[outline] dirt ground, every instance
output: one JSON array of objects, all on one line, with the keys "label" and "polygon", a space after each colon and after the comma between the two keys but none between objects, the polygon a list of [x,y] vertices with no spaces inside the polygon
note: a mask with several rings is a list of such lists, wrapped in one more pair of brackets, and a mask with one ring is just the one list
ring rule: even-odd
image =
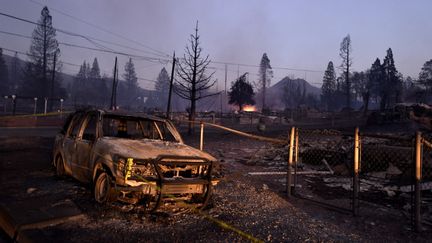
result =
[{"label": "dirt ground", "polygon": [[[26,138],[2,138],[0,149],[0,203],[8,203],[32,201],[40,199],[49,202],[73,202],[85,216],[79,220],[71,220],[61,224],[49,226],[39,229],[26,230],[27,236],[35,241],[87,242],[91,241],[114,242],[239,242],[257,239],[264,241],[283,242],[327,241],[334,242],[364,242],[377,241],[404,242],[408,241],[427,242],[431,233],[414,234],[407,223],[407,219],[397,211],[378,207],[362,208],[360,216],[354,217],[348,212],[336,210],[305,200],[294,197],[290,198],[286,197],[283,175],[271,176],[250,176],[248,172],[273,170],[272,168],[260,165],[246,165],[244,158],[251,157],[259,150],[266,149],[267,144],[219,131],[207,131],[205,139],[204,149],[220,160],[220,183],[215,187],[213,200],[208,209],[201,213],[197,213],[187,208],[164,207],[157,214],[149,215],[130,205],[117,202],[104,206],[97,205],[92,198],[90,187],[70,178],[57,178],[50,162],[50,157],[53,138],[30,137]],[[288,127],[274,130],[263,135],[273,136],[286,136]],[[197,146],[199,136],[185,137],[186,143]],[[3,232],[0,237],[0,241],[9,241],[7,235]]]}]

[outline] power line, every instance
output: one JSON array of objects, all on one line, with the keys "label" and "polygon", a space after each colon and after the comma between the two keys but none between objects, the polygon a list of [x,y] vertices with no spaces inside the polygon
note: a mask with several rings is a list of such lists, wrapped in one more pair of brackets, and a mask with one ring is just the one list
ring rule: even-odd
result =
[{"label": "power line", "polygon": [[[233,65],[237,66],[254,67],[258,68],[261,66],[257,65],[248,64],[236,63],[229,62],[215,61],[209,61],[216,64]],[[321,70],[301,69],[295,68],[283,67],[272,67],[272,69],[281,69],[293,71],[313,72],[325,73]]]},{"label": "power line", "polygon": [[[93,27],[102,31],[110,34],[122,39],[139,45],[149,49],[157,53],[161,54],[165,57],[170,57],[169,55],[163,52],[146,45],[134,40],[128,38],[99,26],[96,25],[92,23],[79,18],[69,14],[57,9],[51,7],[49,8],[63,15]],[[28,0],[31,2],[37,4],[41,6],[45,6],[45,5],[39,2],[32,0]]]},{"label": "power line", "polygon": [[[66,46],[78,48],[85,49],[102,52],[116,54],[134,58],[134,60],[144,60],[152,62],[158,61],[159,62],[163,62],[163,64],[169,63],[169,59],[164,59],[138,55],[126,53],[113,50],[108,50],[89,47],[70,43],[62,42],[57,42],[60,44]],[[20,34],[0,30],[0,33],[28,39],[33,39],[33,37]]]},{"label": "power line", "polygon": [[[100,44],[95,42],[96,41],[104,42],[104,43],[125,47],[124,45],[119,44],[112,42],[107,41],[92,37],[72,32],[57,28],[55,28],[55,30],[61,33],[72,36],[79,37],[80,37],[99,47],[106,48],[104,49],[99,49],[108,52],[116,52],[115,54],[125,55],[130,57],[134,56],[139,58],[143,58],[145,60],[152,59],[158,61],[162,60],[164,61],[168,61],[170,60],[166,59],[151,57],[145,57],[141,56],[122,53],[123,52],[114,51],[110,48],[104,46]],[[18,17],[0,12],[0,15],[21,21],[40,26],[45,26],[41,24],[30,20],[29,20]]]}]

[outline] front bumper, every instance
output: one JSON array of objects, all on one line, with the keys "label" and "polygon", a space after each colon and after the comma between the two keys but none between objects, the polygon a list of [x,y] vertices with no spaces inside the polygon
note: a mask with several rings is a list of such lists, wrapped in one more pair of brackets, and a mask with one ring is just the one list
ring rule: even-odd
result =
[{"label": "front bumper", "polygon": [[[139,176],[132,173],[130,179],[120,178],[116,179],[116,189],[125,193],[130,192],[137,192],[149,195],[155,195],[159,193],[163,195],[196,194],[205,193],[207,187],[216,185],[220,180],[210,178],[213,165],[213,162],[203,158],[193,157],[161,156],[152,161],[146,161],[146,163],[152,163],[156,172],[156,178],[140,178]],[[191,178],[180,176],[179,170],[186,167],[194,168],[197,173],[191,174]]]}]

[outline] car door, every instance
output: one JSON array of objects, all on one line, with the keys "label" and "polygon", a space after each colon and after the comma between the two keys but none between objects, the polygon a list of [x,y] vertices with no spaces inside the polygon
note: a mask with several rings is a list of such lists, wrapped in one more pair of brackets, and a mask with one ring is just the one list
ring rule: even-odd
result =
[{"label": "car door", "polygon": [[76,144],[77,164],[75,165],[76,169],[75,176],[79,178],[79,180],[88,182],[91,181],[92,171],[92,156],[93,148],[98,136],[98,115],[95,111],[91,113],[89,113],[83,122],[83,126],[79,135],[76,140]]},{"label": "car door", "polygon": [[77,113],[72,119],[72,120],[65,137],[62,145],[63,147],[64,160],[65,160],[66,167],[68,167],[73,177],[76,172],[76,149],[77,147],[76,140],[79,134],[84,116],[84,113]]}]

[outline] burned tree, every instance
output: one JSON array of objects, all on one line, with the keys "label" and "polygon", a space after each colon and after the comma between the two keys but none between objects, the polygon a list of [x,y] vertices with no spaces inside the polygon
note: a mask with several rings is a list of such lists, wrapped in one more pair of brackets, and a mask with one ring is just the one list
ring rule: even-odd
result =
[{"label": "burned tree", "polygon": [[198,22],[197,22],[194,34],[191,34],[190,39],[190,46],[186,46],[186,52],[180,61],[177,70],[177,74],[180,79],[176,81],[174,92],[182,98],[190,101],[189,122],[190,120],[188,132],[190,135],[193,131],[193,122],[195,118],[196,106],[196,101],[216,94],[213,93],[208,93],[208,89],[215,84],[216,80],[212,80],[213,73],[206,75],[207,68],[210,62],[208,54],[205,58],[201,56],[202,50],[200,46],[198,31]]},{"label": "burned tree", "polygon": [[253,100],[254,93],[252,85],[247,81],[247,74],[249,73],[244,73],[243,75],[239,77],[236,81],[232,83],[231,90],[228,94],[229,96],[229,104],[234,104],[239,106],[239,111],[242,111],[244,105],[254,105],[255,103],[254,98]]},{"label": "burned tree", "polygon": [[262,110],[266,109],[266,102],[265,104],[266,98],[266,90],[270,85],[271,79],[273,76],[273,72],[270,64],[270,60],[265,52],[262,57],[259,69],[259,77],[257,87],[258,85],[258,89],[260,89],[262,93]]},{"label": "burned tree", "polygon": [[346,101],[346,107],[349,108],[351,107],[351,91],[350,72],[350,68],[352,65],[352,58],[350,57],[352,49],[350,37],[350,35],[347,35],[343,40],[340,45],[340,56],[342,59],[342,63],[340,67],[342,69],[344,76],[345,91]]}]

